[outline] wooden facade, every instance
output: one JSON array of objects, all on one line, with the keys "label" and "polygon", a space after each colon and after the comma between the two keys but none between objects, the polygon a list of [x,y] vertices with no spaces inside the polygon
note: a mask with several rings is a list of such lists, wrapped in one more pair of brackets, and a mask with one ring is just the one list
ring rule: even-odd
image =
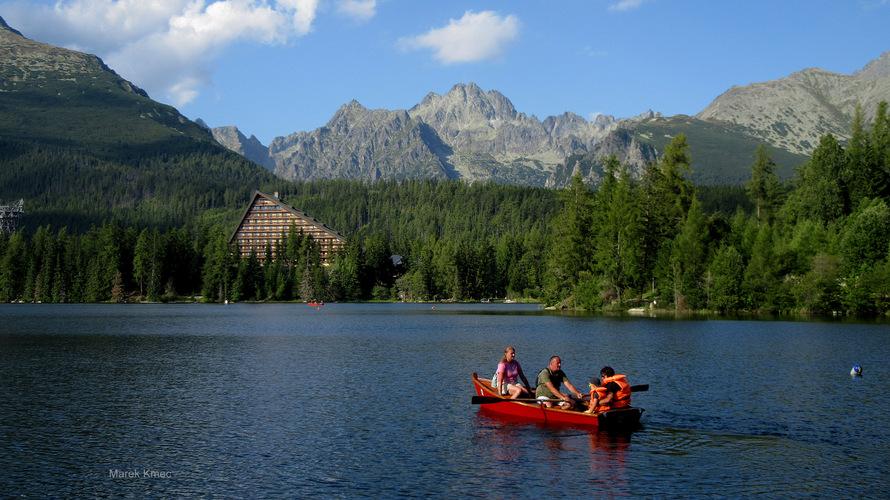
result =
[{"label": "wooden facade", "polygon": [[0,205],[0,233],[11,233],[17,231],[19,224],[19,220],[23,214],[23,198],[17,201],[19,202]]},{"label": "wooden facade", "polygon": [[325,266],[346,243],[346,238],[340,233],[329,228],[322,223],[289,205],[284,203],[276,197],[255,190],[252,199],[241,218],[237,227],[230,237],[230,244],[238,244],[240,258],[247,258],[253,250],[261,262],[266,260],[265,250],[268,244],[274,250],[293,225],[303,234],[311,237],[320,245],[321,263]]}]

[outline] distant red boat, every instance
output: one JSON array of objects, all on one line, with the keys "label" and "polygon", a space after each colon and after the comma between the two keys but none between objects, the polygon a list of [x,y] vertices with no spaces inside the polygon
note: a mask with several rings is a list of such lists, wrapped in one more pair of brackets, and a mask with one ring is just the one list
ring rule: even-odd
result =
[{"label": "distant red boat", "polygon": [[308,302],[308,305],[313,306],[319,306],[324,305],[324,302],[322,301],[318,302]]},{"label": "distant red boat", "polygon": [[[475,392],[473,399],[473,404],[479,404],[488,411],[519,418],[530,421],[558,424],[564,424],[597,427],[604,429],[632,429],[638,427],[643,409],[629,406],[591,414],[576,410],[567,410],[556,407],[547,408],[542,404],[529,399],[519,400],[513,400],[501,396],[492,389],[489,380],[480,380],[474,372],[472,376]],[[636,386],[638,391],[647,390],[649,386]]]}]

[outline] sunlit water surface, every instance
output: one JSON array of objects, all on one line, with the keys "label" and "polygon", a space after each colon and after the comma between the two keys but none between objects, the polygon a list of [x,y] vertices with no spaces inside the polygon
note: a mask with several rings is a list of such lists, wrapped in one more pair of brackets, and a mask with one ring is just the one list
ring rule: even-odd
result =
[{"label": "sunlit water surface", "polygon": [[[526,305],[283,304],[235,305],[0,305],[0,484],[5,495],[31,497],[303,497],[444,498],[635,497],[890,498],[887,369],[890,326],[878,322],[738,321],[570,316],[548,313]],[[650,383],[650,390],[634,396],[634,404],[645,408],[642,429],[626,436],[505,421],[471,404],[471,371],[490,378],[506,345],[515,346],[518,360],[531,380],[553,354],[561,355],[568,378],[582,387],[605,363],[628,375],[632,384]],[[853,365],[863,365],[863,377],[848,375]]]}]

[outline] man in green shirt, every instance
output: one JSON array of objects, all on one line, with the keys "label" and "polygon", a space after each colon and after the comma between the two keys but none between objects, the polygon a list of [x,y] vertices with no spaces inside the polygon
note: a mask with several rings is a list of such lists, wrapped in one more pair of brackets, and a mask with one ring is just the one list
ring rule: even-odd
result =
[{"label": "man in green shirt", "polygon": [[[560,391],[561,384],[565,384],[566,388],[574,394],[579,400],[583,400],[584,395],[574,387],[561,369],[561,359],[557,356],[552,356],[550,360],[548,367],[544,369],[538,374],[536,382],[536,397],[539,399],[562,399],[559,405],[566,409],[573,409],[577,403],[571,396]],[[552,406],[551,401],[542,403],[548,407]]]}]

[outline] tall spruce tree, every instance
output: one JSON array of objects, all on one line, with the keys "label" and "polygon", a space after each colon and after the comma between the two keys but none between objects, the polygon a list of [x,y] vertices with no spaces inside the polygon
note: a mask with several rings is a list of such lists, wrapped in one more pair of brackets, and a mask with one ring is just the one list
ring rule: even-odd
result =
[{"label": "tall spruce tree", "polygon": [[673,277],[673,292],[675,304],[679,309],[703,309],[706,305],[706,295],[705,274],[708,255],[708,239],[709,231],[707,218],[702,211],[700,202],[694,196],[682,228],[673,243],[671,259],[671,266]]},{"label": "tall spruce tree", "polygon": [[595,197],[595,210],[593,215],[595,252],[594,257],[596,272],[604,278],[603,282],[609,288],[608,293],[616,298],[619,304],[625,300],[624,291],[632,289],[638,284],[641,273],[641,258],[643,225],[635,185],[626,168],[614,155],[605,160],[604,179]]},{"label": "tall spruce tree", "polygon": [[593,194],[583,181],[580,174],[574,174],[570,188],[560,191],[559,197],[563,204],[563,211],[553,220],[553,234],[548,269],[547,292],[548,302],[555,303],[566,298],[585,276],[589,276],[593,259],[593,221],[592,214],[594,202]]},{"label": "tall spruce tree", "polygon": [[775,172],[779,167],[773,161],[766,144],[761,143],[754,154],[755,160],[751,167],[751,178],[746,187],[747,194],[755,206],[755,214],[758,222],[770,223],[775,212],[781,204],[782,188]]}]

